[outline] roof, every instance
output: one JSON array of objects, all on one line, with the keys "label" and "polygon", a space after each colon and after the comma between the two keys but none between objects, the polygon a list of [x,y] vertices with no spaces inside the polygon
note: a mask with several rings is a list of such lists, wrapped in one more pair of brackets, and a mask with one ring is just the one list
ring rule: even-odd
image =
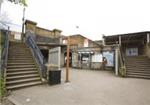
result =
[{"label": "roof", "polygon": [[26,25],[26,23],[30,23],[36,25],[37,25],[37,23],[33,21],[29,20],[26,20],[25,23]]},{"label": "roof", "polygon": [[130,33],[120,34],[112,35],[104,36],[104,38],[107,37],[111,37],[122,36],[126,36],[133,35],[133,36],[137,35],[135,36],[140,35],[147,33],[150,33],[150,31],[144,31],[142,32],[138,32]]},{"label": "roof", "polygon": [[56,29],[56,28],[52,30],[55,31],[62,32],[62,30]]},{"label": "roof", "polygon": [[38,26],[36,28],[40,29],[51,32],[53,31],[45,28],[43,28]]}]

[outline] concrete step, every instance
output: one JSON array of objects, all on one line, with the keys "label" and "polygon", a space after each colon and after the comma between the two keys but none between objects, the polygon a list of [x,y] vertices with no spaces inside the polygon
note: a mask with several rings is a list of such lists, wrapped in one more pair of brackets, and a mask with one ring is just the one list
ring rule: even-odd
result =
[{"label": "concrete step", "polygon": [[33,60],[33,58],[29,57],[31,58],[18,58],[14,57],[16,58],[8,58],[8,60],[16,60],[14,61],[19,60]]},{"label": "concrete step", "polygon": [[40,76],[37,69],[35,63],[34,65],[34,60],[32,54],[30,50],[24,43],[14,42],[10,42],[9,52],[8,57],[7,67],[6,82],[6,89],[12,89],[10,90],[15,89],[31,86],[41,84],[41,81]]},{"label": "concrete step", "polygon": [[132,73],[141,73],[150,74],[150,70],[127,70],[127,74]]},{"label": "concrete step", "polygon": [[126,67],[128,71],[129,70],[150,70],[150,67],[145,67],[147,66],[143,67],[136,67],[132,66],[134,67]]},{"label": "concrete step", "polygon": [[33,74],[37,74],[39,72],[37,71],[33,70],[35,71],[25,71],[13,72],[9,72],[7,73],[7,77],[20,75]]},{"label": "concrete step", "polygon": [[126,67],[140,67],[142,68],[146,67],[150,67],[150,64],[142,65],[133,65],[129,64],[131,65],[126,65]]},{"label": "concrete step", "polygon": [[147,69],[128,69],[126,70],[129,74],[129,72],[141,72],[150,73],[150,69],[145,70]]},{"label": "concrete step", "polygon": [[33,81],[31,82],[36,81],[40,81],[42,80],[38,77],[32,77],[34,78],[30,78],[19,80],[7,81],[6,80],[6,85],[16,84],[20,83],[29,82]]},{"label": "concrete step", "polygon": [[147,58],[149,57],[143,56],[138,56],[136,57],[127,57],[126,60],[125,64],[127,69],[126,71],[127,77],[142,78],[150,78],[150,59]]},{"label": "concrete step", "polygon": [[127,76],[128,74],[131,75],[139,75],[146,76],[150,76],[150,73],[140,72],[127,72]]},{"label": "concrete step", "polygon": [[13,52],[9,52],[9,55],[13,56],[14,55],[31,55],[31,52],[15,52],[17,53]]},{"label": "concrete step", "polygon": [[14,50],[15,47],[17,50],[29,50],[31,49],[25,46],[21,48],[23,49],[17,49],[19,48],[15,46],[11,46],[10,45],[9,50]]},{"label": "concrete step", "polygon": [[7,66],[12,66],[17,65],[15,66],[20,65],[20,66],[23,65],[21,66],[26,65],[34,65],[33,61],[32,63],[24,63],[24,62],[22,63],[18,62],[19,63],[14,62],[12,63],[7,63]]},{"label": "concrete step", "polygon": [[127,59],[125,60],[130,62],[131,61],[149,61],[149,59]]},{"label": "concrete step", "polygon": [[22,57],[23,58],[27,56],[32,57],[32,54],[8,54],[9,59],[10,58],[14,57],[18,57],[21,58]]},{"label": "concrete step", "polygon": [[20,71],[26,71],[37,70],[37,68],[12,68],[14,69],[10,68],[12,69],[7,69],[7,72],[14,72],[17,71],[15,72]]},{"label": "concrete step", "polygon": [[14,58],[19,59],[25,59],[32,58],[32,56],[8,56],[8,59],[16,59]]},{"label": "concrete step", "polygon": [[10,52],[9,55],[20,55],[25,54],[30,55],[32,53],[30,52],[19,52],[15,51],[17,52]]},{"label": "concrete step", "polygon": [[141,63],[134,63],[136,62],[132,63],[128,62],[129,63],[124,63],[128,66],[132,66],[133,64],[133,66],[138,65],[144,65],[145,66],[150,65],[150,63],[145,62]]},{"label": "concrete step", "polygon": [[133,62],[131,63],[138,62],[136,63],[140,62],[138,63],[143,62],[150,62],[150,60],[146,59],[148,60],[126,60],[126,62]]},{"label": "concrete step", "polygon": [[33,63],[35,61],[33,60],[8,60],[8,63],[20,63],[18,62],[23,63]]},{"label": "concrete step", "polygon": [[131,64],[136,63],[150,63],[150,61],[127,61],[129,65],[131,62]]},{"label": "concrete step", "polygon": [[36,85],[40,85],[41,83],[41,81],[39,81],[35,82],[27,83],[15,85],[7,86],[6,89],[9,90],[21,88],[32,86]]},{"label": "concrete step", "polygon": [[25,48],[25,47],[21,49],[15,48],[17,49],[13,48],[12,48],[7,49],[12,52],[16,52],[15,51],[19,52],[30,51],[30,49],[29,48]]},{"label": "concrete step", "polygon": [[37,74],[27,74],[23,75],[11,76],[6,77],[6,81],[7,79],[9,81],[18,79],[19,81],[19,79],[28,78],[35,77],[39,77],[39,75]]},{"label": "concrete step", "polygon": [[7,66],[7,69],[12,68],[28,68],[37,67],[34,65],[10,65],[12,66]]},{"label": "concrete step", "polygon": [[125,77],[137,78],[150,79],[150,76],[137,75],[131,74],[129,74]]},{"label": "concrete step", "polygon": [[[15,53],[14,55],[10,55],[9,53],[8,58],[16,58],[17,57],[17,58],[26,58],[26,57],[29,58],[29,57],[32,57],[32,54],[28,54],[28,55],[25,54],[25,55],[16,55]],[[15,55],[16,55],[16,56]]]}]

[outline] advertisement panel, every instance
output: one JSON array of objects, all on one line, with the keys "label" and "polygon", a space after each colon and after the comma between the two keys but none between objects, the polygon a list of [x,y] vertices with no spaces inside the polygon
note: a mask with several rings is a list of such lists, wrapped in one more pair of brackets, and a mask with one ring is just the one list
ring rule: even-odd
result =
[{"label": "advertisement panel", "polygon": [[103,53],[103,58],[104,56],[107,60],[107,62],[106,66],[113,67],[114,67],[114,52],[112,51],[106,51],[104,52]]}]

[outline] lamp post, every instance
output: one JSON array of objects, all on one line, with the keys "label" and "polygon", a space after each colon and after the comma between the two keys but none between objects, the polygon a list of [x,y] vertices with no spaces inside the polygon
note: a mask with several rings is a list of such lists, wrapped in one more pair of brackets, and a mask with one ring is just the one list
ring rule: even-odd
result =
[{"label": "lamp post", "polygon": [[70,52],[70,37],[68,35],[67,44],[67,59],[66,72],[66,81],[64,82],[69,82],[69,66],[70,62],[69,64],[70,60],[70,54],[69,56]]},{"label": "lamp post", "polygon": [[23,11],[22,24],[22,36],[21,39],[23,43],[24,35],[24,27],[25,15],[25,7],[24,6]]},{"label": "lamp post", "polygon": [[1,14],[1,9],[3,0],[0,0],[0,16]]}]

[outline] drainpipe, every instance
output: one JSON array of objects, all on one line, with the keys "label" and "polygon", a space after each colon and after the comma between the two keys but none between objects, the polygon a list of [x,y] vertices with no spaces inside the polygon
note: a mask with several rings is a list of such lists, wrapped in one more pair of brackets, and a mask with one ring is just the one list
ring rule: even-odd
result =
[{"label": "drainpipe", "polygon": [[147,35],[147,43],[150,43],[150,34],[148,32]]},{"label": "drainpipe", "polygon": [[118,46],[115,50],[115,73],[117,77],[118,75],[118,69],[119,71],[118,66]]},{"label": "drainpipe", "polygon": [[121,47],[121,36],[119,36],[119,44]]},{"label": "drainpipe", "polygon": [[101,38],[103,38],[102,43],[104,47],[105,45],[105,35],[103,33],[103,37]]},{"label": "drainpipe", "polygon": [[24,27],[25,15],[25,7],[23,8],[23,12],[22,25],[22,38],[21,39],[23,43],[24,40],[24,36],[25,38],[24,33]]}]

